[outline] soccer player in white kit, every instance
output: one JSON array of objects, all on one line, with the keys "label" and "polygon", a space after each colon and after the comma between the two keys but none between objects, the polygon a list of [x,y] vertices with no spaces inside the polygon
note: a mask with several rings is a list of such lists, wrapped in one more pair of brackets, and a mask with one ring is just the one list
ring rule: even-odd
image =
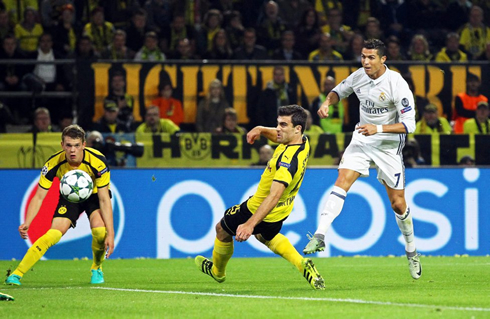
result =
[{"label": "soccer player in white kit", "polygon": [[377,170],[377,178],[385,187],[396,217],[396,221],[405,240],[405,249],[408,260],[410,274],[415,279],[420,278],[422,270],[420,259],[415,247],[413,225],[410,209],[406,203],[404,191],[405,183],[405,176],[402,152],[404,145],[406,134],[414,132],[415,126],[415,108],[413,96],[407,83],[399,73],[391,70],[384,64],[386,60],[384,43],[376,38],[364,42],[361,57],[362,68],[354,72],[339,84],[330,92],[318,111],[319,117],[324,118],[328,116],[329,107],[355,92],[360,102],[360,122],[356,126],[351,142],[345,151],[339,165],[338,176],[333,189],[321,214],[318,228],[303,251],[306,255],[316,252],[325,250],[324,235],[335,218],[340,214],[348,191],[355,181],[361,176],[368,176],[371,162],[375,163]]}]

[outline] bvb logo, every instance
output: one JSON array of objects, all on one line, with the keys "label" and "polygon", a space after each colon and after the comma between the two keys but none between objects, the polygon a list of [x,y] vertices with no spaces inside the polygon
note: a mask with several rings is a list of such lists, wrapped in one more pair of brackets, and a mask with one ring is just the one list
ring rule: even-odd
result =
[{"label": "bvb logo", "polygon": [[184,155],[189,158],[195,160],[201,160],[205,158],[210,154],[211,150],[211,134],[201,133],[202,134],[190,133],[180,135],[181,149]]},{"label": "bvb logo", "polygon": [[65,214],[67,211],[66,205],[65,207],[64,205],[62,206],[58,209],[58,213],[61,215]]}]

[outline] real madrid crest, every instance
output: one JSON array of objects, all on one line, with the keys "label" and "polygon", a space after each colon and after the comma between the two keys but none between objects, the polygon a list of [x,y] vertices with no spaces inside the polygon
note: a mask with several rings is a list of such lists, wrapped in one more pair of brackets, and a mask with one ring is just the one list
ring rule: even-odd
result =
[{"label": "real madrid crest", "polygon": [[384,92],[381,92],[380,96],[379,97],[380,102],[381,101],[385,101],[386,100],[386,96]]}]

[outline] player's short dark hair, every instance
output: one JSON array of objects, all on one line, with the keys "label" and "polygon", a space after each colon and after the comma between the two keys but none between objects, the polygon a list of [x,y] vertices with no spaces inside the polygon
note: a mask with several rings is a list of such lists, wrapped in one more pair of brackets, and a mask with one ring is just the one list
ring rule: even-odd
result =
[{"label": "player's short dark hair", "polygon": [[377,39],[370,39],[365,41],[364,40],[363,48],[377,50],[378,55],[381,57],[385,56],[386,49],[385,45],[381,40]]},{"label": "player's short dark hair", "polygon": [[291,119],[293,126],[300,125],[302,126],[301,132],[304,133],[306,127],[306,123],[307,115],[304,108],[298,105],[294,104],[295,105],[280,106],[278,109],[278,115],[281,116],[292,116]]},{"label": "player's short dark hair", "polygon": [[86,142],[85,141],[85,136],[86,134],[83,128],[78,125],[74,124],[68,126],[63,130],[61,138],[63,142],[64,141],[64,137],[67,136],[73,139],[81,139],[82,143]]}]

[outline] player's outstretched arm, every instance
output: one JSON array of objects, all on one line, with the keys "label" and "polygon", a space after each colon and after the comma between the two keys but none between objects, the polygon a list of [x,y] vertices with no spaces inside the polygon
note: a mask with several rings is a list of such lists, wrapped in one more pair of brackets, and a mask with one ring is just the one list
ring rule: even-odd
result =
[{"label": "player's outstretched arm", "polygon": [[258,224],[274,209],[286,188],[284,184],[277,182],[273,182],[271,186],[270,192],[268,196],[266,197],[257,210],[248,221],[243,224],[239,225],[237,229],[235,239],[240,242],[245,241],[251,236],[256,225]]},{"label": "player's outstretched arm", "polygon": [[109,193],[108,187],[98,188],[98,195],[101,214],[103,220],[106,228],[107,234],[105,241],[105,248],[107,252],[106,257],[107,259],[111,255],[114,250],[114,239],[115,235],[113,221],[113,214],[112,205]]},{"label": "player's outstretched arm", "polygon": [[255,140],[259,139],[261,135],[265,136],[268,139],[273,142],[277,142],[277,132],[275,128],[269,127],[259,126],[257,126],[247,133],[247,142],[252,145],[255,141]]},{"label": "player's outstretched arm", "polygon": [[320,118],[325,118],[329,116],[329,106],[335,104],[339,102],[339,98],[336,92],[330,92],[327,96],[326,100],[324,101],[318,110],[317,113],[318,114]]},{"label": "player's outstretched arm", "polygon": [[396,123],[394,124],[385,125],[381,125],[367,124],[358,126],[356,129],[359,133],[368,136],[374,135],[378,133],[386,133],[401,134],[405,134],[407,133],[407,129],[405,125],[401,123]]},{"label": "player's outstretched arm", "polygon": [[38,185],[36,192],[34,196],[29,204],[27,211],[25,220],[23,224],[19,226],[18,231],[19,229],[20,236],[24,239],[28,238],[27,232],[32,222],[38,213],[43,201],[47,194],[48,190],[43,188]]}]

